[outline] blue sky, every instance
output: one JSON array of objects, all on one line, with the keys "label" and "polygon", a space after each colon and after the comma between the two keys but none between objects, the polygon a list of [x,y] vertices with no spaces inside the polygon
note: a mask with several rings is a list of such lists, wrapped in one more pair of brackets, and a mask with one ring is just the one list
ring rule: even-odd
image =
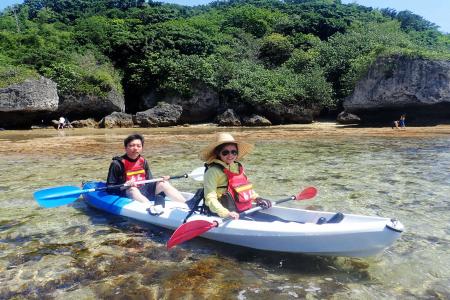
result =
[{"label": "blue sky", "polygon": [[[357,3],[361,5],[377,8],[385,8],[387,7],[392,8],[398,11],[408,10],[423,17],[427,20],[432,22],[439,26],[441,31],[446,33],[450,33],[450,0],[371,0],[341,0],[343,4],[350,3]],[[185,5],[197,5],[210,3],[212,0],[169,0],[161,2],[174,3]],[[0,0],[0,10],[1,10],[10,5],[23,2],[23,0]]]}]

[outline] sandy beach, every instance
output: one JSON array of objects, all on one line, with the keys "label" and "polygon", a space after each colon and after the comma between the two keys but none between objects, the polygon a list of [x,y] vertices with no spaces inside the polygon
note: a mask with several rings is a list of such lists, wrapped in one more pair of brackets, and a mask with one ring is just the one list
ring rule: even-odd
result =
[{"label": "sandy beach", "polygon": [[14,130],[0,131],[0,153],[10,153],[11,149],[17,153],[26,154],[45,153],[52,154],[85,153],[109,150],[120,153],[122,149],[122,141],[125,135],[137,132],[143,134],[148,142],[154,147],[162,147],[167,143],[173,142],[173,136],[176,135],[176,140],[186,142],[201,142],[213,135],[218,131],[227,131],[232,132],[239,138],[245,138],[252,142],[257,142],[263,140],[276,140],[281,139],[285,140],[317,137],[341,139],[362,136],[367,137],[421,138],[450,135],[450,125],[441,125],[426,127],[408,127],[404,130],[387,127],[362,127],[354,125],[342,125],[332,122],[315,122],[311,124],[296,124],[265,127],[218,127],[213,124],[205,124],[157,128],[133,128],[99,129],[88,128],[74,129],[67,129],[60,131],[53,129]]}]

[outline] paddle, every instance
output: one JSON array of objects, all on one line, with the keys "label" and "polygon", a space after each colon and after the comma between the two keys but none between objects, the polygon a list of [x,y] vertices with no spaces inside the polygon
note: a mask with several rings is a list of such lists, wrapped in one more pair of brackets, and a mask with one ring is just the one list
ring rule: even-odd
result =
[{"label": "paddle", "polygon": [[[198,236],[208,231],[213,228],[220,226],[219,222],[215,221],[211,222],[206,220],[196,220],[182,224],[176,229],[167,243],[167,248],[169,249],[175,246]],[[308,187],[296,195],[292,196],[291,197],[273,202],[273,204],[278,204],[289,201],[294,200],[307,200],[313,198],[317,193],[317,189],[314,187]],[[257,206],[239,214],[240,218],[242,217],[263,209],[265,209],[261,207]],[[232,219],[231,217],[227,217],[222,219],[222,223]]]},{"label": "paddle", "polygon": [[[98,191],[104,191],[110,189],[125,188],[129,188],[124,184],[119,184],[121,185],[116,185],[105,187],[86,189],[82,189],[76,186],[64,186],[48,188],[39,190],[34,192],[33,196],[40,206],[48,208],[55,207],[63,205],[68,204],[77,200],[80,195],[87,193]],[[204,167],[200,167],[195,169],[190,173],[176,176],[170,176],[170,179],[191,178],[197,181],[202,181],[205,169]],[[156,179],[145,180],[135,182],[138,184],[146,184],[146,183],[162,181],[164,178],[154,178]]]}]

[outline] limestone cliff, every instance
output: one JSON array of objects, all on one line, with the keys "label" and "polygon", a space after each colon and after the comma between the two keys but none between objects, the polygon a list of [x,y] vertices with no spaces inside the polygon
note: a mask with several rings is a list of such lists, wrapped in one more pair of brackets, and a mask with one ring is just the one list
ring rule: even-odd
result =
[{"label": "limestone cliff", "polygon": [[354,91],[343,103],[344,108],[347,112],[354,113],[361,117],[364,122],[381,122],[398,118],[400,113],[407,113],[409,119],[419,124],[450,120],[450,61],[419,59],[399,56],[380,57],[370,68],[366,76],[356,84]]},{"label": "limestone cliff", "polygon": [[25,128],[29,127],[33,124],[39,124],[42,117],[48,115],[57,110],[59,100],[56,83],[49,79],[40,76],[38,79],[28,79],[21,83],[12,85],[5,88],[0,88],[0,127],[9,128]]}]

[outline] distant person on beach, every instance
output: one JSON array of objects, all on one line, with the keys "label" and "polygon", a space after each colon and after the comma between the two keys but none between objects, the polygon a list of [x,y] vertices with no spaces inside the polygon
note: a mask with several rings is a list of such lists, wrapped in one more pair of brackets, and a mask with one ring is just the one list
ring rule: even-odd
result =
[{"label": "distant person on beach", "polygon": [[67,128],[72,128],[73,130],[73,127],[71,123],[68,118],[65,118],[65,122],[64,126]]},{"label": "distant person on beach", "polygon": [[406,120],[406,114],[403,114],[401,115],[399,120],[395,120],[393,123],[392,129],[394,129],[394,127],[397,129],[404,129],[402,130],[406,129],[405,118]]},{"label": "distant person on beach", "polygon": [[58,128],[58,130],[63,129],[64,129],[65,119],[65,118],[61,116],[59,119],[58,126],[57,130]]},{"label": "distant person on beach", "polygon": [[[163,212],[165,196],[167,195],[173,201],[184,203],[186,200],[180,192],[168,182],[170,176],[164,176],[162,181],[138,185],[134,182],[145,180],[152,179],[152,175],[147,160],[141,156],[144,144],[144,139],[142,135],[134,134],[129,136],[124,140],[125,154],[114,158],[110,165],[107,180],[107,186],[124,184],[129,187],[124,190],[120,189],[108,190],[108,193],[121,195],[148,205],[147,212],[152,215],[159,215]],[[154,205],[151,205],[149,201],[154,201]]]}]

